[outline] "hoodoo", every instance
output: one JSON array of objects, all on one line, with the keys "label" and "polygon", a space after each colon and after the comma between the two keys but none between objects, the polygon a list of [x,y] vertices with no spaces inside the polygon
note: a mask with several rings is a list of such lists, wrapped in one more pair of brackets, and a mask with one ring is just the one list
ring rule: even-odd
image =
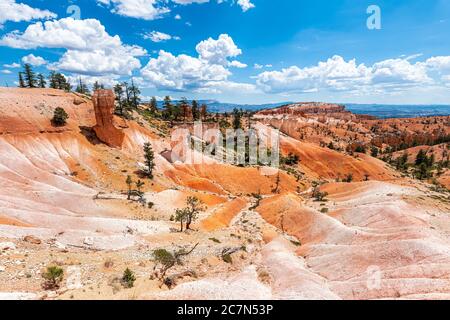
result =
[{"label": "hoodoo", "polygon": [[98,138],[103,142],[112,147],[121,147],[125,136],[123,132],[116,123],[114,115],[114,107],[115,97],[114,93],[110,90],[102,90],[104,89],[95,91],[92,100],[94,105],[96,121],[96,126],[93,128]]}]

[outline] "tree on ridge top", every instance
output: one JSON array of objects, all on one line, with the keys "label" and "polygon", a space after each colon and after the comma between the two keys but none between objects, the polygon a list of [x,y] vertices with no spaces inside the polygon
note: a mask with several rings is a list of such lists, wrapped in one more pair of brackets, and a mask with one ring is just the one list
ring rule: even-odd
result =
[{"label": "tree on ridge top", "polygon": [[36,75],[33,70],[31,65],[27,63],[24,66],[24,72],[26,84],[27,87],[32,88],[36,88],[37,78],[36,80]]}]

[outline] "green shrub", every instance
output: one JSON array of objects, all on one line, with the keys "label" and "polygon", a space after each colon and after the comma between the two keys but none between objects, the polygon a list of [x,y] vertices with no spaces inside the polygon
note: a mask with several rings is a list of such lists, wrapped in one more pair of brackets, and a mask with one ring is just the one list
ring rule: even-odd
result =
[{"label": "green shrub", "polygon": [[232,264],[232,258],[230,254],[226,254],[222,256],[223,261],[227,263]]},{"label": "green shrub", "polygon": [[345,178],[344,180],[343,178],[343,182],[351,183],[353,180],[353,174],[349,173],[351,174],[348,174]]},{"label": "green shrub", "polygon": [[281,157],[281,163],[289,166],[293,166],[298,164],[300,159],[299,159],[298,155],[292,154],[294,153],[289,153],[287,157]]},{"label": "green shrub", "polygon": [[63,126],[65,125],[67,120],[69,117],[65,110],[63,108],[59,107],[57,107],[54,112],[54,114],[52,120],[51,120],[53,125],[58,126]]},{"label": "green shrub", "polygon": [[170,252],[164,249],[158,249],[153,252],[154,261],[164,266],[165,267],[172,265],[173,265],[176,263],[176,259],[174,255]]},{"label": "green shrub", "polygon": [[290,242],[296,246],[301,246],[301,243],[299,241],[291,240]]},{"label": "green shrub", "polygon": [[312,197],[316,200],[314,201],[320,202],[327,201],[326,198],[328,195],[328,193],[326,192],[321,192],[318,186],[314,187],[313,190]]},{"label": "green shrub", "polygon": [[122,285],[126,288],[132,288],[136,279],[134,272],[129,269],[130,268],[126,268],[123,274],[122,281]]},{"label": "green shrub", "polygon": [[63,269],[57,266],[49,266],[51,267],[47,267],[46,272],[42,275],[45,280],[44,287],[46,290],[50,290],[57,289],[59,288],[64,276],[64,272]]}]

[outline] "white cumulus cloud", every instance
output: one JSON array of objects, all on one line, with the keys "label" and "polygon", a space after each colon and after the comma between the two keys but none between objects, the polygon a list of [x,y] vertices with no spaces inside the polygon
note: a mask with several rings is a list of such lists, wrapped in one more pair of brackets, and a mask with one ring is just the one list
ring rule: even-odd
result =
[{"label": "white cumulus cloud", "polygon": [[233,40],[230,36],[226,34],[221,34],[217,40],[210,38],[199,43],[196,47],[196,51],[198,52],[200,59],[207,61],[212,64],[224,65],[228,65],[228,58],[237,56],[242,54],[242,50],[237,47]]},{"label": "white cumulus cloud", "polygon": [[9,64],[4,64],[3,67],[8,68],[17,68],[21,67],[21,65],[17,63],[13,62],[15,63]]},{"label": "white cumulus cloud", "polygon": [[47,19],[56,18],[57,16],[56,14],[47,10],[44,10],[33,8],[28,5],[22,3],[18,3],[14,0],[1,0],[0,5],[0,26],[7,21],[19,22],[22,21],[28,21],[38,19]]},{"label": "white cumulus cloud", "polygon": [[153,0],[97,0],[97,2],[112,8],[111,9],[111,12],[122,16],[129,17],[146,20],[154,20],[160,18],[165,14],[170,12],[170,9],[161,4],[161,1]]},{"label": "white cumulus cloud", "polygon": [[255,8],[255,5],[249,0],[238,0],[237,3],[242,9],[244,13],[245,12],[253,8]]},{"label": "white cumulus cloud", "polygon": [[374,91],[372,92],[396,91],[415,86],[428,85],[436,84],[437,79],[434,79],[430,74],[431,68],[440,68],[441,70],[447,65],[445,57],[430,58],[425,62],[411,63],[410,59],[406,58],[390,59],[374,63],[371,67],[364,64],[357,64],[355,59],[347,61],[340,56],[336,55],[324,62],[319,62],[316,66],[304,67],[293,66],[277,71],[268,71],[260,73],[256,78],[256,82],[259,88],[268,93],[305,93],[323,91]]},{"label": "white cumulus cloud", "polygon": [[181,38],[177,36],[173,36],[162,32],[156,31],[152,31],[152,32],[144,34],[143,37],[145,39],[149,39],[154,42],[159,43],[157,42],[162,42],[170,40],[181,40]]},{"label": "white cumulus cloud", "polygon": [[194,90],[202,86],[205,82],[216,81],[224,81],[231,73],[221,65],[210,64],[206,61],[186,55],[175,56],[168,52],[160,51],[158,58],[151,59],[147,65],[142,69],[141,73],[144,79],[148,81],[156,87],[160,89],[179,91]]},{"label": "white cumulus cloud", "polygon": [[229,62],[229,66],[237,68],[242,68],[240,69],[247,68],[248,65],[236,60]]},{"label": "white cumulus cloud", "polygon": [[4,36],[0,41],[0,45],[24,49],[47,48],[59,48],[68,49],[58,61],[50,65],[49,68],[95,76],[108,74],[123,75],[130,75],[133,70],[141,67],[138,57],[145,55],[146,51],[142,48],[137,46],[124,45],[118,35],[112,36],[107,33],[104,26],[96,19],[77,20],[70,18],[64,18],[62,19],[53,21],[39,22],[28,26],[24,32],[12,32]]},{"label": "white cumulus cloud", "polygon": [[141,74],[144,80],[151,86],[161,90],[176,91],[215,92],[229,90],[254,90],[255,86],[251,84],[237,83],[233,82],[228,79],[231,74],[229,67],[242,67],[245,65],[237,61],[229,61],[228,59],[241,54],[242,52],[235,44],[233,40],[230,36],[223,34],[216,40],[210,38],[199,43],[197,47],[198,58],[183,54],[176,56],[171,53],[161,50],[157,58],[152,58],[145,67],[141,70]]},{"label": "white cumulus cloud", "polygon": [[30,54],[28,55],[23,57],[22,60],[23,63],[32,65],[33,66],[40,66],[44,65],[48,63],[45,59],[40,56],[36,56],[32,54]]}]

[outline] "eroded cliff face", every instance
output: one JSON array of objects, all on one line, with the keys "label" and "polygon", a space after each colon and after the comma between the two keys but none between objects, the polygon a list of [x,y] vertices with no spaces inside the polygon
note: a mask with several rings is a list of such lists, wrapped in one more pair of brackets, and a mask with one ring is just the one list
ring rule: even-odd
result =
[{"label": "eroded cliff face", "polygon": [[114,118],[115,96],[112,90],[96,90],[92,98],[95,112],[96,124],[93,128],[99,140],[100,140],[110,146],[119,148],[122,146],[125,135],[122,130],[126,126],[125,122],[120,123]]}]

